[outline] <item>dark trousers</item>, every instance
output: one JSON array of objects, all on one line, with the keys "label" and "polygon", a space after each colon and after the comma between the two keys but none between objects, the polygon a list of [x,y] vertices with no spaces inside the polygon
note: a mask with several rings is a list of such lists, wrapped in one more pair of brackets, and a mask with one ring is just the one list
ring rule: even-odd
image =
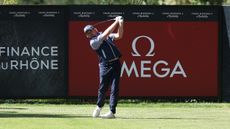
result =
[{"label": "dark trousers", "polygon": [[100,83],[98,91],[98,99],[97,104],[99,107],[103,107],[105,102],[106,94],[106,93],[110,86],[111,86],[110,97],[110,109],[115,115],[116,111],[116,108],[118,100],[119,94],[119,83],[120,79],[121,65],[119,60],[118,60],[111,63],[100,63],[99,67],[100,69]]}]

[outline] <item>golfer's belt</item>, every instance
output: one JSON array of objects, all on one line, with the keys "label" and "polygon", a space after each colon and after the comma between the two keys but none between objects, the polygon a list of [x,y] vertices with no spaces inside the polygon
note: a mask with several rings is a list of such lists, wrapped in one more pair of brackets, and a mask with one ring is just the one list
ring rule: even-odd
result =
[{"label": "golfer's belt", "polygon": [[110,63],[119,59],[119,57],[117,57],[108,61]]}]

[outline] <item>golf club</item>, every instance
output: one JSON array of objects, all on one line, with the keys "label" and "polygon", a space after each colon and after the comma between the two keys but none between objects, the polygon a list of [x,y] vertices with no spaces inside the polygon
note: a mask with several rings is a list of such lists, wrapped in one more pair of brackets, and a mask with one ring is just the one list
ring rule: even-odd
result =
[{"label": "golf club", "polygon": [[94,26],[94,27],[104,23],[106,23],[110,21],[115,20],[115,18],[111,19],[110,19],[98,22],[92,25]]},{"label": "golf club", "polygon": [[[111,18],[113,19],[110,19],[98,22],[92,25],[94,26],[94,27],[104,23],[106,23],[113,20],[116,20],[116,18]],[[122,17],[121,17],[122,19],[124,18]]]}]

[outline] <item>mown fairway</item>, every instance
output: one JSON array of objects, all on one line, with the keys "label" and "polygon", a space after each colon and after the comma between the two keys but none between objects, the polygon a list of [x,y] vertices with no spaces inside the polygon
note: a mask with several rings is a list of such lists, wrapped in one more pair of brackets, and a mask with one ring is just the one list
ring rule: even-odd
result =
[{"label": "mown fairway", "polygon": [[[117,118],[109,120],[107,119],[95,119],[91,118],[91,114],[96,105],[83,105],[67,105],[37,104],[0,104],[0,129],[230,129],[230,104],[206,103],[140,103],[138,104],[119,104],[118,109]],[[102,113],[108,112],[108,105],[106,105]]]}]

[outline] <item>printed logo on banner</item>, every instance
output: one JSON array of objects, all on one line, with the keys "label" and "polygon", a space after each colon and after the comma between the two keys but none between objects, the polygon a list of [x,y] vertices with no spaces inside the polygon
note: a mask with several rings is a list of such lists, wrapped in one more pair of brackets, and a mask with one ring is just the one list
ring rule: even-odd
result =
[{"label": "printed logo on banner", "polygon": [[0,61],[0,70],[17,70],[15,71],[24,70],[58,70],[58,59],[56,59],[54,58],[58,58],[58,46],[54,46],[34,47],[35,46],[27,47],[19,47],[21,46],[13,47],[6,47],[0,46],[0,57],[7,59],[3,61]]},{"label": "printed logo on banner", "polygon": [[141,56],[137,50],[136,46],[137,42],[140,38],[144,38],[148,39],[149,42],[151,46],[148,53],[147,52],[146,56],[154,56],[155,55],[154,50],[154,43],[153,39],[147,36],[143,35],[141,36],[139,36],[134,39],[132,43],[132,49],[133,51],[132,56]]},{"label": "printed logo on banner", "polygon": [[[168,77],[172,78],[176,75],[182,76],[183,78],[187,78],[187,76],[186,72],[183,67],[180,60],[178,60],[177,59],[176,64],[170,64],[168,61],[164,60],[158,60],[155,62],[154,62],[151,60],[142,60],[139,62],[135,61],[134,59],[130,65],[125,61],[123,62],[121,70],[121,77],[123,77],[125,73],[129,78],[132,74],[136,77],[139,78],[152,78],[150,77],[164,78]],[[155,44],[154,40],[150,37],[145,35],[143,35],[136,37],[132,42],[132,50],[131,55],[134,57],[139,57],[143,56],[137,50],[137,46],[138,40],[143,38],[148,40],[149,44],[150,42],[150,47],[148,53],[144,56],[148,57],[152,57],[156,54],[154,50],[155,48]],[[144,73],[147,71],[152,71],[152,74],[150,74]],[[152,67],[147,67],[148,64],[151,64]],[[170,68],[169,65],[173,65],[175,67]],[[140,63],[140,67],[139,69],[137,63]],[[158,67],[161,65],[165,66],[162,68]],[[157,72],[160,70],[162,72]]]}]

